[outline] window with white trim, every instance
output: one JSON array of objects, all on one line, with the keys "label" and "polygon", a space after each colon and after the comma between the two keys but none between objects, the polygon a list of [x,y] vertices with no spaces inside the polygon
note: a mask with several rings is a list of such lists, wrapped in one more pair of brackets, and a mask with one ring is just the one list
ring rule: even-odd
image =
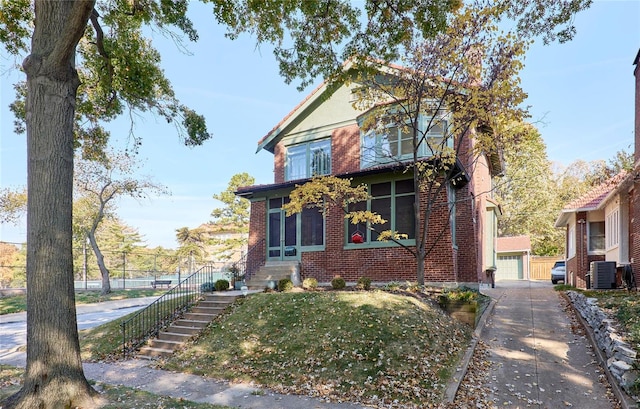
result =
[{"label": "window with white trim", "polygon": [[567,245],[567,258],[571,258],[575,257],[576,253],[576,230],[575,225],[571,225],[568,230]]},{"label": "window with white trim", "polygon": [[619,245],[620,233],[620,213],[618,208],[616,208],[606,216],[605,224],[606,232],[606,248],[608,249],[613,248]]},{"label": "window with white trim", "polygon": [[331,173],[331,139],[325,139],[317,141],[288,146],[286,153],[286,165],[285,178],[287,181],[292,180],[304,179],[319,175],[327,175]]},{"label": "window with white trim", "polygon": [[[410,125],[402,126],[395,124],[389,124],[385,126],[381,126],[361,134],[361,169],[392,162],[413,159],[413,130]],[[450,146],[453,141],[446,140],[448,123],[446,114],[441,114],[435,117],[427,117],[420,114],[417,139],[419,144],[417,149],[418,157],[426,157],[433,156],[434,152],[443,149],[443,142]],[[426,140],[421,140],[426,131]]]},{"label": "window with white trim", "polygon": [[605,221],[599,221],[597,222],[588,222],[588,252],[601,252],[605,250]]}]

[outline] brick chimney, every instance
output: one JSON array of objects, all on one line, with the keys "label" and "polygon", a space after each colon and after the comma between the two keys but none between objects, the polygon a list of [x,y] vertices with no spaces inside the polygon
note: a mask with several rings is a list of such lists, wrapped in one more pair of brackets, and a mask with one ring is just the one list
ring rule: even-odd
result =
[{"label": "brick chimney", "polygon": [[634,60],[635,70],[634,68],[635,84],[635,117],[634,158],[634,162],[637,164],[640,159],[640,49]]}]

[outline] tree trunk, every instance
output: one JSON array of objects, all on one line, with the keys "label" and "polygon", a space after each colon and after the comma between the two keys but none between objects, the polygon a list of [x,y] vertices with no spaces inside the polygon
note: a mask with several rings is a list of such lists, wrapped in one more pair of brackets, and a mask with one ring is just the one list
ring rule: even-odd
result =
[{"label": "tree trunk", "polygon": [[95,231],[91,231],[87,233],[87,234],[93,251],[96,257],[97,263],[99,267],[101,273],[102,283],[102,287],[101,294],[104,295],[111,293],[110,280],[110,273],[106,266],[104,262],[104,257],[99,248],[95,236]]},{"label": "tree trunk", "polygon": [[3,403],[3,408],[33,408],[50,409],[99,406],[94,398],[97,394],[88,383],[83,373],[77,329],[73,275],[72,236],[73,134],[76,93],[79,82],[75,67],[75,48],[86,26],[94,2],[49,1],[36,1],[36,16],[31,55],[24,62],[28,88],[26,104],[28,163],[27,240],[27,354],[25,378],[22,389]]}]

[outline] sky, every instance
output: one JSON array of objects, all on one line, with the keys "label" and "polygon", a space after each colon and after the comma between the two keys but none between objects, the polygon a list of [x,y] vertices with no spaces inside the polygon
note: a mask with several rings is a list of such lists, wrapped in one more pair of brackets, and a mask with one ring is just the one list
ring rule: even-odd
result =
[{"label": "sky", "polygon": [[[287,85],[279,75],[277,64],[268,45],[258,47],[248,35],[234,41],[224,38],[224,29],[215,24],[209,7],[193,1],[190,6],[190,14],[200,35],[199,42],[187,44],[188,53],[182,51],[171,41],[157,34],[151,40],[161,53],[165,72],[181,102],[205,116],[213,138],[198,147],[188,148],[179,141],[174,126],[149,115],[135,118],[135,133],[144,139],[139,155],[142,165],[142,174],[167,187],[171,195],[140,200],[124,199],[117,202],[119,218],[140,232],[149,247],[176,248],[175,230],[181,227],[194,228],[211,220],[210,212],[221,205],[211,195],[224,191],[233,174],[248,172],[260,184],[273,183],[273,156],[265,151],[256,153],[257,143],[321,81],[299,93],[296,82]],[[527,54],[520,84],[528,95],[531,117],[546,143],[548,159],[564,167],[577,160],[611,160],[619,150],[633,150],[634,128],[634,92],[633,61],[640,48],[640,0],[596,0],[589,9],[575,16],[576,37],[569,43],[545,45],[540,41],[533,45]],[[13,84],[21,75],[10,67],[17,61],[3,53],[0,57],[0,188],[18,188],[26,185],[26,137],[13,133],[13,117],[7,106],[13,101]],[[127,116],[107,126],[115,146],[122,148],[127,146],[130,122]],[[25,221],[16,225],[0,224],[0,241],[23,243],[26,239]]]}]

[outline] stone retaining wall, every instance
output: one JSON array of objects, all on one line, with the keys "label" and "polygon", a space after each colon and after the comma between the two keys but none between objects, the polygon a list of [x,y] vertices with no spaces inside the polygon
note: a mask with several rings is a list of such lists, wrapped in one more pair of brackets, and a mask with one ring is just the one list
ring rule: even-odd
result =
[{"label": "stone retaining wall", "polygon": [[627,343],[622,338],[613,324],[614,320],[610,319],[598,305],[596,298],[587,298],[583,294],[573,291],[567,291],[566,293],[573,305],[583,318],[593,330],[598,348],[605,353],[607,360],[606,364],[609,370],[622,388],[629,393],[631,387],[640,374],[634,367],[637,354],[635,350]]}]

